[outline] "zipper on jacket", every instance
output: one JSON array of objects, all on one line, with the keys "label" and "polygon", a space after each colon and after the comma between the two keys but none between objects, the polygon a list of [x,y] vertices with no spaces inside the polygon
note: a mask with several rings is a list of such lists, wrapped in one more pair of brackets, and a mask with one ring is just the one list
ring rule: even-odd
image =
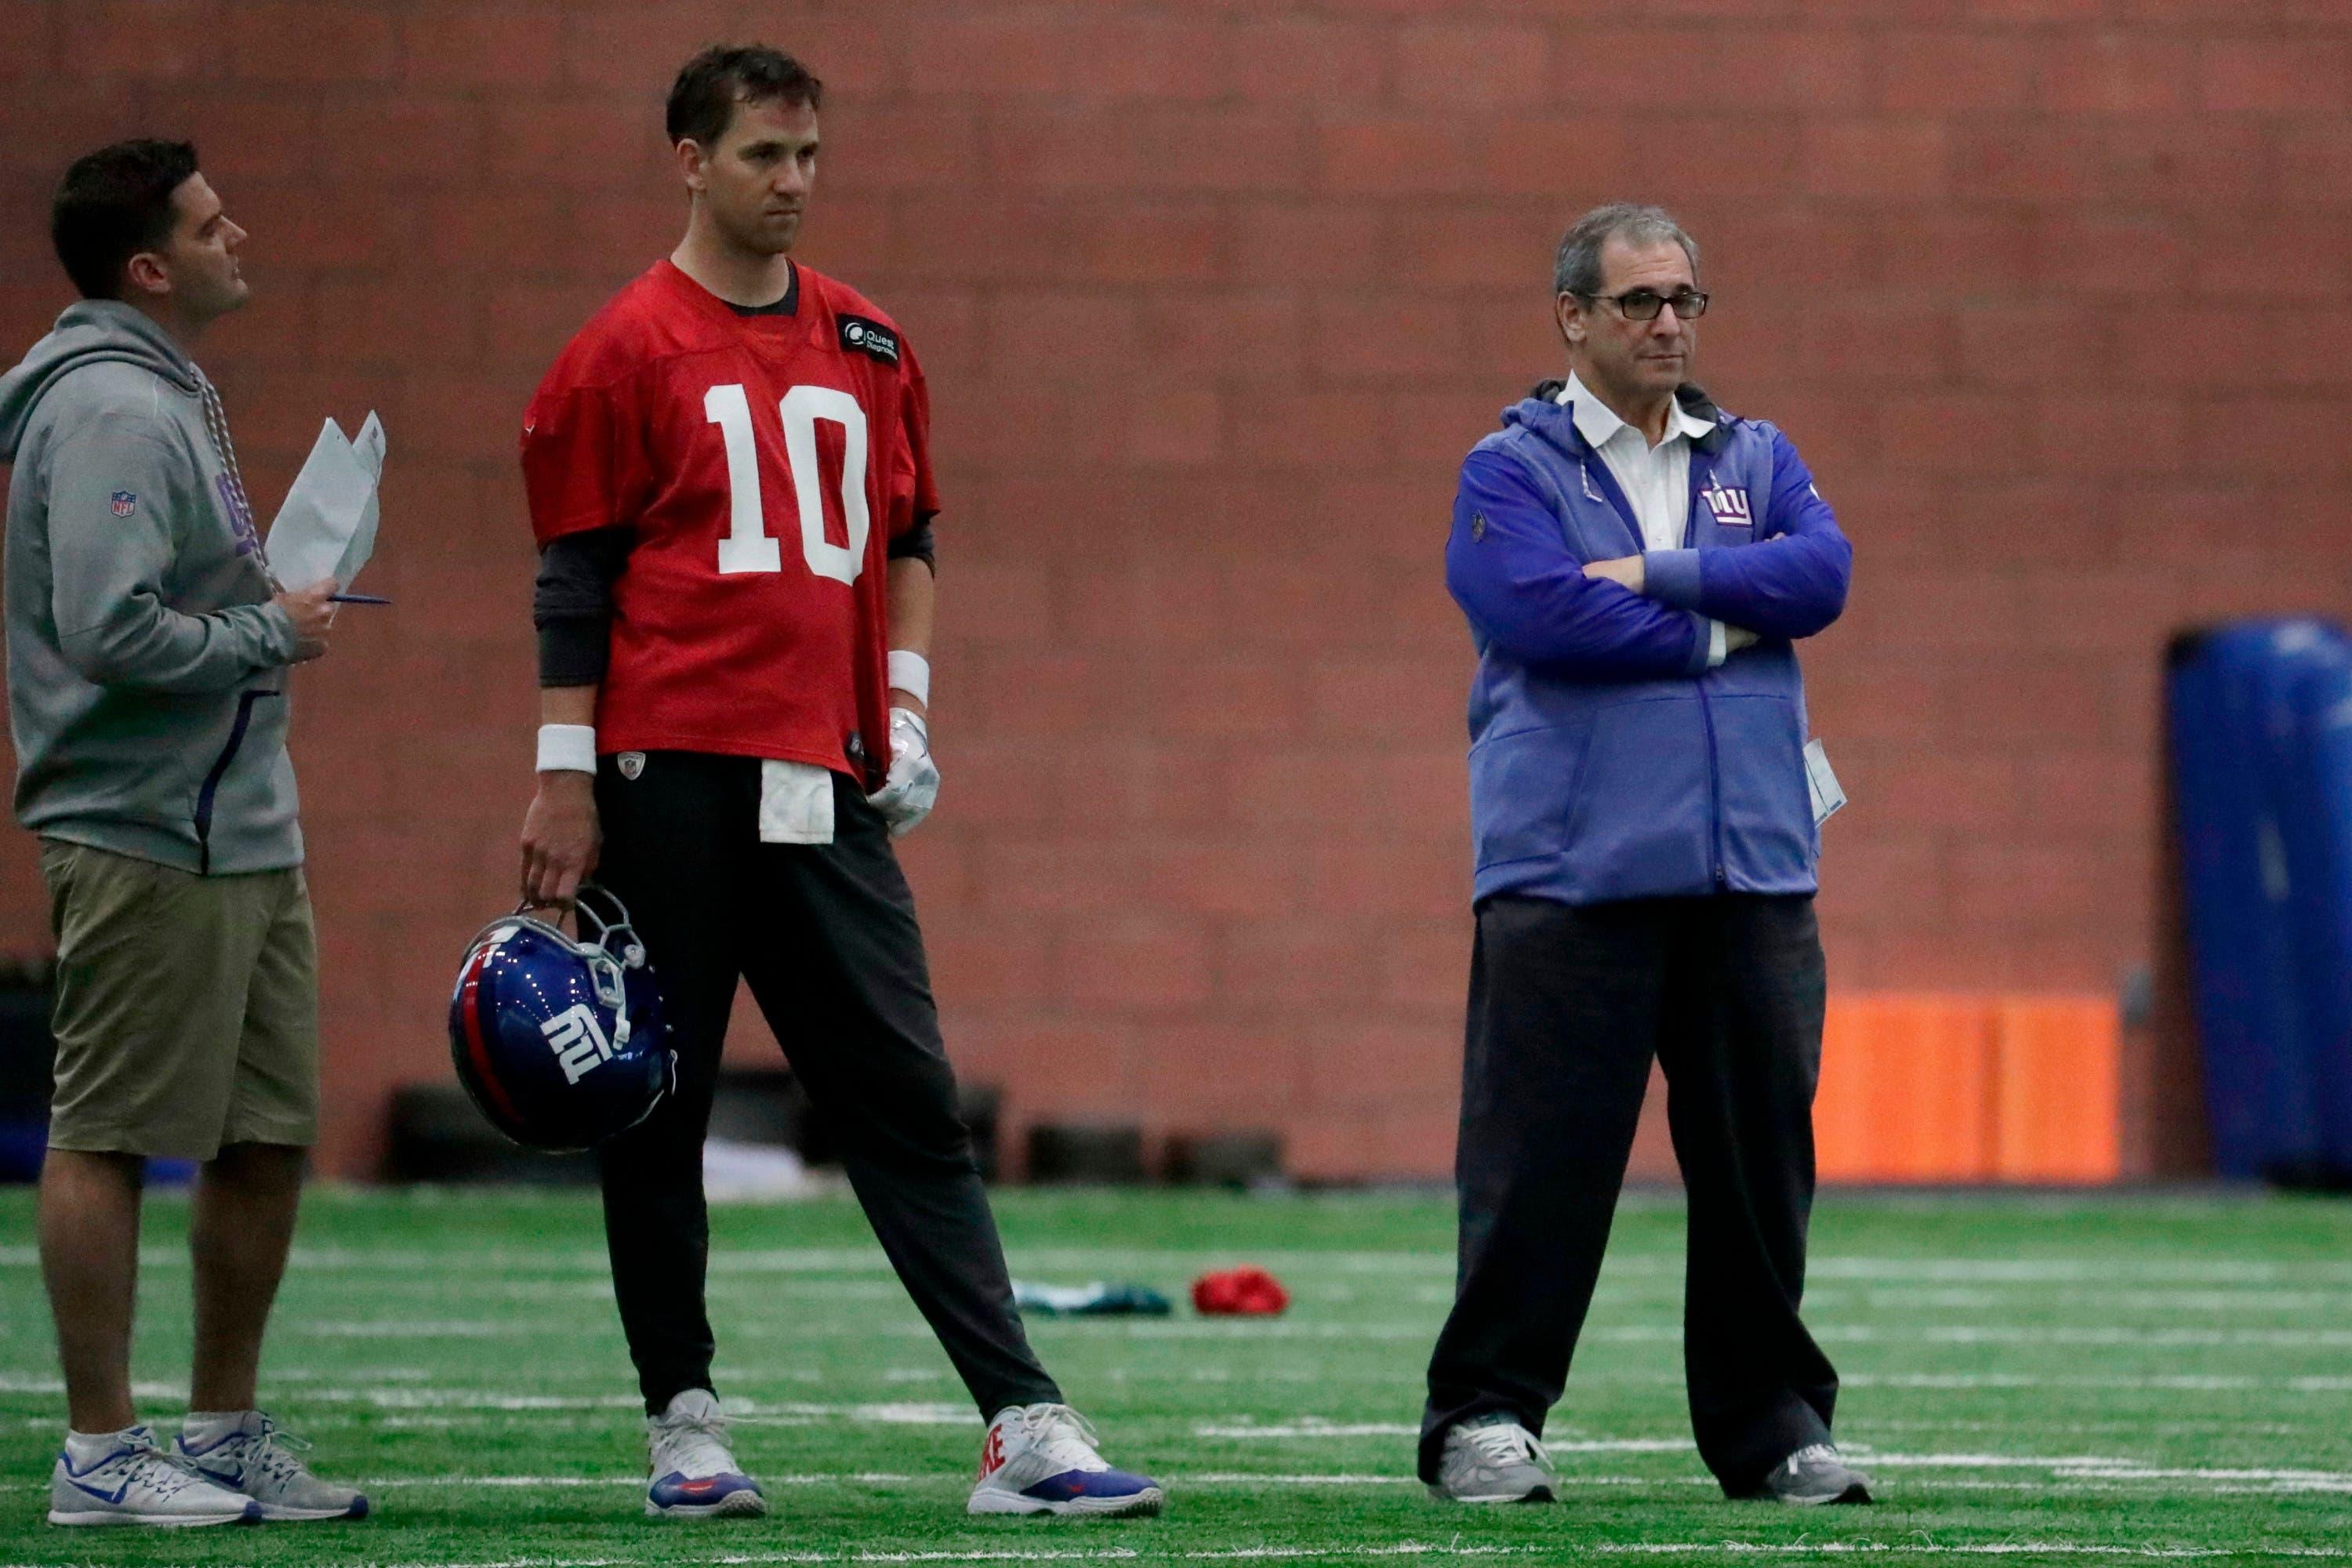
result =
[{"label": "zipper on jacket", "polygon": [[[1708,672],[1703,670],[1696,687],[1708,755],[1710,850],[1712,878],[1718,889],[1728,887],[1723,846],[1719,748],[1706,684]],[[1685,548],[1696,548],[1696,511],[1703,489],[1702,480],[1712,482],[1714,464],[1693,443],[1689,477],[1690,494],[1685,513]]]},{"label": "zipper on jacket", "polygon": [[[1646,542],[1630,502],[1612,473],[1595,452],[1579,459],[1580,473],[1590,493],[1594,494],[1614,512],[1627,531],[1633,545],[1633,554],[1641,555],[1646,552]],[[1596,462],[1601,466],[1597,480],[1591,465]]]},{"label": "zipper on jacket", "polygon": [[[1723,847],[1719,748],[1706,684],[1706,671],[1702,671],[1696,688],[1707,750],[1709,793],[1709,847],[1712,879],[1719,889],[1728,886]],[[1704,481],[1713,479],[1714,458],[1692,443],[1683,548],[1696,548],[1696,513]],[[1597,483],[1604,498],[1632,534],[1636,553],[1646,553],[1646,542],[1630,503],[1603,461]],[[1584,453],[1577,458],[1586,484],[1596,483],[1589,464],[1598,458],[1578,431],[1575,438]]]},{"label": "zipper on jacket", "polygon": [[1698,694],[1708,755],[1710,844],[1713,879],[1718,888],[1728,887],[1723,849],[1719,753],[1716,730],[1712,721],[1711,706],[1702,685]]},{"label": "zipper on jacket", "polygon": [[199,874],[209,874],[209,833],[218,788],[234,760],[249,728],[254,705],[259,700],[282,695],[277,691],[250,690],[241,694],[229,739],[203,781],[195,806],[194,826],[200,854]]}]

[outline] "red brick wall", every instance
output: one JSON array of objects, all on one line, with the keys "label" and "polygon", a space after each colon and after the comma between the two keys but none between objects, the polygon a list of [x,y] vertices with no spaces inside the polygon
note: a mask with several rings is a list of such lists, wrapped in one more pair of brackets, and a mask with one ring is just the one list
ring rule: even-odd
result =
[{"label": "red brick wall", "polygon": [[[682,216],[656,130],[668,70],[708,37],[759,35],[803,53],[829,82],[825,164],[805,254],[884,301],[921,350],[935,389],[945,519],[938,697],[945,805],[908,847],[960,1066],[1008,1086],[1013,1116],[1135,1116],[1156,1129],[1279,1122],[1307,1171],[1440,1172],[1447,1163],[1466,931],[1461,710],[1467,643],[1437,575],[1454,463],[1504,403],[1559,363],[1545,308],[1550,244],[1574,211],[1625,195],[1672,204],[1707,249],[1704,377],[1729,405],[1785,423],[1859,547],[1854,607],[1808,655],[1814,714],[1856,803],[1830,830],[1823,919],[1838,985],[2105,988],[2149,950],[2158,653],[2168,629],[2199,616],[2352,603],[2352,7],[2318,0],[1682,0],[1643,9],[1585,3],[735,4],[0,0],[0,346],[17,351],[66,299],[43,238],[46,193],[72,153],[132,131],[192,133],[250,241],[255,304],[205,345],[266,508],[325,416],[383,410],[394,442],[377,589],[399,606],[345,617],[333,656],[301,676],[297,742],[323,944],[331,1166],[367,1170],[390,1085],[444,1073],[441,1007],[464,939],[510,899],[532,721],[526,538],[510,449],[517,413],[547,359],[602,298],[673,241]],[[28,840],[0,835],[0,943],[40,944],[45,918]]]}]

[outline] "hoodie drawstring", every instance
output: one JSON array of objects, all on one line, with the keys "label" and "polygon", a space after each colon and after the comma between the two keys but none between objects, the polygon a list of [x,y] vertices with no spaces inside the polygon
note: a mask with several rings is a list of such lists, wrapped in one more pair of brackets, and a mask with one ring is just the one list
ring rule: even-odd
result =
[{"label": "hoodie drawstring", "polygon": [[246,489],[226,421],[224,404],[215,384],[198,369],[196,375],[205,432],[222,465],[229,491],[229,502],[237,514],[235,521],[239,535],[251,541],[254,555],[274,587],[278,586],[274,572],[270,569],[251,502]]}]

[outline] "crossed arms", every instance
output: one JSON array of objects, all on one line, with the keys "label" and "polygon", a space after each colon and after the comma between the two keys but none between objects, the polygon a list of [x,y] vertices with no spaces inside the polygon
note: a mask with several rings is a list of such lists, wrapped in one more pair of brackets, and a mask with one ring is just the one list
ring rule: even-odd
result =
[{"label": "crossed arms", "polygon": [[1726,623],[1733,647],[1745,646],[1738,632],[1782,640],[1809,637],[1829,626],[1843,610],[1851,572],[1851,549],[1790,442],[1775,431],[1773,488],[1757,523],[1757,542],[1734,548],[1660,551],[1612,562],[1587,563],[1570,550],[1558,517],[1537,479],[1504,450],[1476,450],[1464,464],[1446,552],[1446,584],[1480,640],[1525,663],[1591,679],[1634,679],[1699,675],[1709,664],[1709,619]]}]

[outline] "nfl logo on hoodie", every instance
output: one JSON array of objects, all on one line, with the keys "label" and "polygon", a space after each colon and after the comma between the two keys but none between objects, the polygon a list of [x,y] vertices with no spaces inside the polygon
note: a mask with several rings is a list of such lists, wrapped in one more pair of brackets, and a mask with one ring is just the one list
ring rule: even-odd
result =
[{"label": "nfl logo on hoodie", "polygon": [[136,493],[127,490],[117,490],[111,494],[110,504],[113,514],[119,518],[128,518],[134,514],[137,502]]}]

